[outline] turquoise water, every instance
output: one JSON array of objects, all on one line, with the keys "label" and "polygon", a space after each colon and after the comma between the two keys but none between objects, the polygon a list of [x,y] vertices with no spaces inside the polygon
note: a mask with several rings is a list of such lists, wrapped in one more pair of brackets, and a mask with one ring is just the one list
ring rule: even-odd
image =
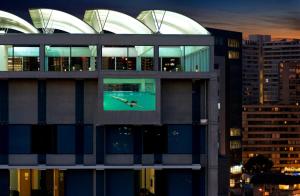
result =
[{"label": "turquoise water", "polygon": [[156,96],[154,93],[144,92],[119,91],[104,91],[104,103],[103,103],[105,112],[106,111],[154,111],[156,108]]}]

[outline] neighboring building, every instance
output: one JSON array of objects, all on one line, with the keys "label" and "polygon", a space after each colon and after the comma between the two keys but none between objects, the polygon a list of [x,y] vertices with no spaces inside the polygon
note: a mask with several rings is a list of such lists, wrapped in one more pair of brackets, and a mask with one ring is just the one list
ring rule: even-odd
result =
[{"label": "neighboring building", "polygon": [[[243,121],[243,163],[247,163],[248,159],[259,154],[266,156],[274,162],[273,170],[287,174],[294,175],[298,175],[300,170],[299,164],[300,126],[299,128],[300,110],[299,104],[300,92],[300,41],[296,40],[288,40],[272,41],[270,36],[257,35],[250,36],[249,40],[244,41],[243,52]],[[297,186],[277,187],[277,190],[286,188],[290,190],[299,189],[298,184]]]},{"label": "neighboring building", "polygon": [[300,40],[289,40],[271,41],[271,37],[266,35],[250,35],[249,40],[245,40],[243,46],[243,104],[277,104],[280,100],[279,71],[279,67],[280,63],[284,63],[295,62],[300,61]]},{"label": "neighboring building", "polygon": [[291,62],[283,62],[279,64],[279,74],[280,72],[279,78],[280,76],[279,82],[279,86],[280,90],[279,95],[279,103],[282,104],[299,104],[300,102],[300,61],[295,61]]},{"label": "neighboring building", "polygon": [[300,129],[299,125],[300,121],[300,105],[293,105],[245,105],[243,113],[243,162],[245,163],[250,158],[259,154],[263,155],[271,159],[274,163],[273,169],[278,171],[285,172],[285,168],[299,168],[300,158],[299,154],[300,150]]},{"label": "neighboring building", "polygon": [[[219,171],[219,190],[223,195],[227,195],[230,182],[231,182],[231,188],[239,188],[240,186],[239,181],[241,172],[231,172],[235,168],[240,167],[242,160],[241,142],[242,138],[241,130],[242,130],[242,86],[242,33],[224,30],[208,28],[208,29],[215,38],[215,48],[214,52],[215,60],[215,69],[218,70],[219,76],[219,82],[220,90],[219,88],[220,100],[220,126],[219,135],[220,145],[219,154],[220,152],[219,164],[224,169]],[[223,171],[226,167],[226,172]]]},{"label": "neighboring building", "polygon": [[[36,195],[67,196],[124,196],[145,195],[168,196],[218,196],[218,132],[219,128],[218,115],[218,88],[217,73],[214,69],[214,39],[206,29],[191,19],[177,13],[160,10],[144,11],[136,19],[120,12],[105,10],[87,10],[83,21],[62,11],[43,9],[31,9],[30,13],[34,26],[18,17],[6,12],[0,12],[1,31],[0,44],[0,196],[9,195],[32,196]],[[239,113],[237,105],[232,105],[233,112]],[[10,34],[11,29],[25,33]],[[232,54],[237,57],[239,50]]]},{"label": "neighboring building", "polygon": [[[263,80],[263,74],[262,70],[263,64],[261,56],[262,47],[261,47],[257,42],[248,40],[243,42],[243,56],[242,60],[243,60],[242,72],[243,78],[242,82],[243,88],[243,104],[256,104],[260,103],[260,94],[262,94],[262,92],[260,92],[260,81]],[[261,76],[260,74],[261,71]]]}]

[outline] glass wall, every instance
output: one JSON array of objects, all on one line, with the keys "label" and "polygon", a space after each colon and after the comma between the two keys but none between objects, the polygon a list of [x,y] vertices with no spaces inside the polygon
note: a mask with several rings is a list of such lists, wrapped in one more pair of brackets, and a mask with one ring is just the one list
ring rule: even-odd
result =
[{"label": "glass wall", "polygon": [[39,71],[40,67],[39,51],[39,47],[37,46],[20,46],[4,45],[0,45],[0,71]]},{"label": "glass wall", "polygon": [[153,67],[154,61],[154,51],[153,46],[103,46],[102,49],[102,69],[105,70],[122,70],[145,71],[150,71],[154,70],[154,65]]},{"label": "glass wall", "polygon": [[96,67],[97,47],[92,45],[88,46],[52,46],[49,45],[45,46],[45,71],[96,71]]},{"label": "glass wall", "polygon": [[131,127],[125,126],[123,126],[118,127],[107,127],[106,136],[106,152],[109,154],[132,154],[133,152],[133,128]]},{"label": "glass wall", "polygon": [[192,130],[192,126],[190,125],[168,125],[168,153],[173,154],[192,154],[192,143],[193,139]]},{"label": "glass wall", "polygon": [[210,59],[209,50],[210,50],[208,46],[160,46],[159,49],[159,54],[160,62],[159,60],[161,71],[180,72],[208,72],[209,70]]},{"label": "glass wall", "polygon": [[104,81],[104,98],[103,107],[105,111],[154,111],[156,108],[156,90],[155,79],[147,79],[143,78],[139,79],[129,79],[109,78],[105,78]]}]

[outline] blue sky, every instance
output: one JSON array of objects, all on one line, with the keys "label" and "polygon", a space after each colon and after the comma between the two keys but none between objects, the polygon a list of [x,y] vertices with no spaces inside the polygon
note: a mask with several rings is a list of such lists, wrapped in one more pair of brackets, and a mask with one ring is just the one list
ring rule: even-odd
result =
[{"label": "blue sky", "polygon": [[245,37],[249,34],[271,34],[275,37],[290,38],[300,38],[300,0],[253,0],[249,1],[243,0],[210,0],[206,1],[202,0],[105,0],[54,0],[8,0],[1,3],[0,8],[2,10],[9,11],[26,18],[29,19],[28,8],[36,8],[40,7],[57,9],[68,12],[82,18],[85,9],[100,8],[113,9],[127,13],[135,17],[141,11],[147,9],[163,9],[175,11],[182,13],[196,20],[200,23],[205,26],[220,28],[245,32]]}]

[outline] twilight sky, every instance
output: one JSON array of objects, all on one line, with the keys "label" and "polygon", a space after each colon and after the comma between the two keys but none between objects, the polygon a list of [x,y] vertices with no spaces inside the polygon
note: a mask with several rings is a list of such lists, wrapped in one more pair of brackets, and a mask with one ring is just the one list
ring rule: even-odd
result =
[{"label": "twilight sky", "polygon": [[0,6],[0,10],[9,11],[18,15],[30,21],[29,17],[28,8],[51,8],[65,11],[82,18],[86,9],[99,8],[111,9],[123,12],[136,17],[140,11],[151,9],[164,9],[181,13],[194,19],[204,26],[213,27],[244,32],[244,38],[249,34],[270,34],[275,38],[300,38],[300,0],[213,0],[105,0],[19,0],[3,0]]}]

